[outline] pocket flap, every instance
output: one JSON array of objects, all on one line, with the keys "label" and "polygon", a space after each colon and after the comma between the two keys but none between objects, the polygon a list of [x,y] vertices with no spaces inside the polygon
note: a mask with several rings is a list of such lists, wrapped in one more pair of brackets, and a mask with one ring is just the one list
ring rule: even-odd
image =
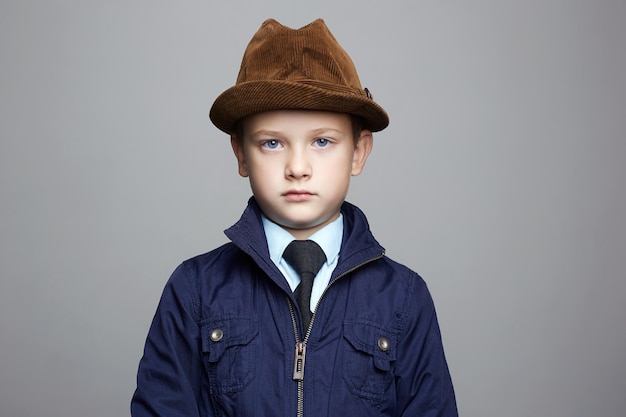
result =
[{"label": "pocket flap", "polygon": [[226,316],[224,317],[216,317],[204,320],[201,325],[202,347],[203,352],[208,354],[208,358],[209,362],[217,362],[225,350],[230,347],[240,345],[247,345],[258,333],[258,321],[250,317],[240,317]]},{"label": "pocket flap", "polygon": [[356,350],[366,353],[373,356],[375,366],[382,371],[389,371],[391,368],[391,362],[396,360],[396,342],[392,333],[388,331],[385,327],[376,323],[367,321],[360,321],[356,322],[344,322],[344,336]]}]

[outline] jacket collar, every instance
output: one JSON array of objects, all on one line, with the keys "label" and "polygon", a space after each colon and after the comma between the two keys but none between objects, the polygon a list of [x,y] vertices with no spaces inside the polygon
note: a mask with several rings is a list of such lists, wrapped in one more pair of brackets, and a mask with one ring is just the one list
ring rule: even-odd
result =
[{"label": "jacket collar", "polygon": [[[341,209],[344,219],[343,237],[339,260],[331,279],[343,274],[374,258],[380,257],[384,253],[384,249],[375,239],[369,229],[369,225],[363,212],[355,206],[345,201]],[[246,253],[276,282],[282,287],[287,288],[287,284],[279,271],[271,260],[266,240],[261,217],[262,211],[252,196],[240,219],[232,226],[224,231],[227,237],[237,246]]]}]

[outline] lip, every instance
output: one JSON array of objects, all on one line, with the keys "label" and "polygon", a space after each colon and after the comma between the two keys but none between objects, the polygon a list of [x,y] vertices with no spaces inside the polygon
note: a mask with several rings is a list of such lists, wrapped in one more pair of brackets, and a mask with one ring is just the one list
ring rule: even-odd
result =
[{"label": "lip", "polygon": [[283,197],[285,197],[287,201],[294,202],[302,202],[307,201],[314,197],[314,194],[308,191],[304,190],[290,190],[284,193],[283,192]]}]

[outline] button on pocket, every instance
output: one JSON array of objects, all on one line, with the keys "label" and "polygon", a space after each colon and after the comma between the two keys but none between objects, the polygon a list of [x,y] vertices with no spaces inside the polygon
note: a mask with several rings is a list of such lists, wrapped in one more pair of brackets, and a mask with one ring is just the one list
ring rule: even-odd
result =
[{"label": "button on pocket", "polygon": [[223,331],[220,329],[215,329],[211,332],[210,337],[211,341],[216,342],[218,342],[222,340],[223,336]]},{"label": "button on pocket", "polygon": [[230,393],[242,391],[255,377],[256,366],[258,323],[256,319],[245,317],[230,317],[214,318],[203,321],[201,330],[202,338],[202,348],[205,361],[205,367],[209,377],[210,389],[212,393]]},{"label": "button on pocket", "polygon": [[377,344],[380,350],[384,352],[385,352],[389,350],[389,342],[387,338],[383,337],[382,337],[378,339],[378,343]]},{"label": "button on pocket", "polygon": [[371,322],[357,321],[359,322],[344,322],[344,328],[345,348],[344,352],[343,369],[344,379],[353,393],[363,398],[376,401],[382,400],[393,382],[392,366],[396,358],[396,352],[392,337],[384,326]]}]

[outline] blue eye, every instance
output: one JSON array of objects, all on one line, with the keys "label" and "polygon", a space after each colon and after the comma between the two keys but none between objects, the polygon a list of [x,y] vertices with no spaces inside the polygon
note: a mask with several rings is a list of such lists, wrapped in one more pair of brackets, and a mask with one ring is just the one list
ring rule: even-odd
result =
[{"label": "blue eye", "polygon": [[324,138],[320,138],[316,139],[316,145],[320,147],[327,147],[330,142],[328,139]]},{"label": "blue eye", "polygon": [[264,142],[263,143],[263,147],[267,148],[268,149],[276,149],[279,147],[279,143],[277,140],[271,139],[273,140],[268,140]]}]

